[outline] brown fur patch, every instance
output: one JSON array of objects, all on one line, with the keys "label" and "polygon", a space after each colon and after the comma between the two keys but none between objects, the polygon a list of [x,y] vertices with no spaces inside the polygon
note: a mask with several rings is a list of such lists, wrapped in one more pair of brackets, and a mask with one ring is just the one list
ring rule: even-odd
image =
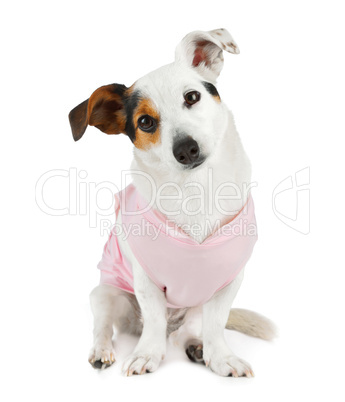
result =
[{"label": "brown fur patch", "polygon": [[124,85],[120,84],[111,84],[100,87],[92,93],[91,97],[74,108],[69,114],[69,119],[74,140],[77,141],[84,135],[88,125],[96,127],[107,134],[113,134],[126,133],[126,114],[124,100],[126,92],[131,92],[132,88],[128,88]]},{"label": "brown fur patch", "polygon": [[116,134],[123,133],[125,130],[126,118],[123,109],[123,103],[121,94],[115,92],[115,85],[108,85],[98,88],[91,96],[88,103],[88,117],[89,125],[97,127],[102,131],[108,134]]},{"label": "brown fur patch", "polygon": [[[160,132],[159,123],[160,117],[158,112],[150,99],[144,98],[139,101],[138,105],[133,114],[133,122],[136,129],[136,134],[134,144],[138,149],[149,149],[153,145],[160,143]],[[138,119],[144,115],[148,115],[154,118],[157,123],[157,127],[155,133],[148,133],[141,130],[138,126]]]},{"label": "brown fur patch", "polygon": [[232,42],[228,42],[227,45],[235,50],[237,49],[236,44],[235,46]]},{"label": "brown fur patch", "polygon": [[221,103],[221,100],[219,95],[213,95],[213,96],[216,101],[216,102]]}]

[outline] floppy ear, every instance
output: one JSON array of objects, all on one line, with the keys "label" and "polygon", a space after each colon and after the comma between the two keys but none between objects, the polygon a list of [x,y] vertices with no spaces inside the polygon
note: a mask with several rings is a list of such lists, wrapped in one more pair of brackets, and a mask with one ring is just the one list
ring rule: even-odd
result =
[{"label": "floppy ear", "polygon": [[223,56],[223,50],[235,54],[239,54],[239,48],[228,31],[222,28],[210,31],[194,31],[185,36],[177,47],[175,55],[175,61],[186,64],[191,67],[196,69],[199,74],[205,79],[215,83],[222,69],[224,61]]},{"label": "floppy ear", "polygon": [[69,114],[69,119],[74,140],[77,141],[82,137],[85,132],[88,125],[94,126],[108,134],[114,134],[125,133],[126,117],[124,109],[124,95],[127,88],[126,86],[119,84],[109,84],[111,85],[102,86],[92,93],[91,97],[73,109]]}]

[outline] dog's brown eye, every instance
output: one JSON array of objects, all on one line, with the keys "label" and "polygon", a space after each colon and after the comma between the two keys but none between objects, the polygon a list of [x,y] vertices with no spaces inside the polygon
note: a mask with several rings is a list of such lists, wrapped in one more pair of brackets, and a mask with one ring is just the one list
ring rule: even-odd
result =
[{"label": "dog's brown eye", "polygon": [[138,125],[141,130],[148,132],[150,132],[154,130],[156,126],[156,122],[155,121],[152,117],[148,115],[143,115],[145,116],[141,116],[138,120]]},{"label": "dog's brown eye", "polygon": [[196,103],[200,100],[200,93],[197,91],[191,91],[187,93],[184,96],[185,101],[187,105],[192,105]]}]

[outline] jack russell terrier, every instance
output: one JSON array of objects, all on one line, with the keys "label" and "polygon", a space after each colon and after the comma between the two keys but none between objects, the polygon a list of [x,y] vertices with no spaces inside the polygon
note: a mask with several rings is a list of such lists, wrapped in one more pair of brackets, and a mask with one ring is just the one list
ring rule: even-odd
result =
[{"label": "jack russell terrier", "polygon": [[237,330],[247,334],[265,339],[273,339],[275,330],[274,325],[266,318],[256,313],[241,309],[230,309],[243,279],[244,267],[250,256],[257,238],[253,200],[250,194],[251,167],[234,124],[233,116],[222,101],[215,85],[223,66],[223,50],[235,54],[240,53],[237,45],[225,28],[207,32],[197,31],[188,34],[176,48],[175,61],[152,72],[141,78],[130,87],[118,83],[100,87],[85,101],[72,110],[69,115],[74,141],[80,140],[89,124],[108,134],[126,134],[134,145],[134,156],[131,167],[133,182],[115,196],[116,223],[104,248],[102,259],[98,266],[101,272],[101,283],[93,290],[90,297],[94,321],[94,343],[88,360],[94,368],[107,368],[116,361],[112,341],[114,325],[119,331],[140,335],[140,339],[134,351],[124,362],[123,371],[127,376],[155,371],[166,354],[167,336],[183,346],[191,361],[203,363],[220,376],[254,376],[250,365],[231,351],[224,338],[224,328]]}]

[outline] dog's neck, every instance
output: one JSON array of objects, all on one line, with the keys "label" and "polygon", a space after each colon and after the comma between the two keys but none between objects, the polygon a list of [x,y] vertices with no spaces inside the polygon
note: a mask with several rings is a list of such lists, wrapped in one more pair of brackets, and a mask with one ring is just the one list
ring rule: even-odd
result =
[{"label": "dog's neck", "polygon": [[[190,236],[201,244],[207,237],[219,227],[230,221],[242,208],[248,197],[250,189],[251,169],[250,164],[235,127],[232,115],[229,111],[228,125],[214,153],[202,165],[195,169],[182,171],[178,173],[172,169],[146,162],[135,153],[131,168],[133,172],[133,183],[142,195],[149,201],[153,200],[153,207],[163,213],[169,220],[173,221],[179,226]],[[145,172],[146,177],[139,174],[134,174],[134,171]],[[159,191],[164,198],[158,198]],[[156,193],[152,189],[154,181]],[[150,176],[152,181],[148,180]]]}]

